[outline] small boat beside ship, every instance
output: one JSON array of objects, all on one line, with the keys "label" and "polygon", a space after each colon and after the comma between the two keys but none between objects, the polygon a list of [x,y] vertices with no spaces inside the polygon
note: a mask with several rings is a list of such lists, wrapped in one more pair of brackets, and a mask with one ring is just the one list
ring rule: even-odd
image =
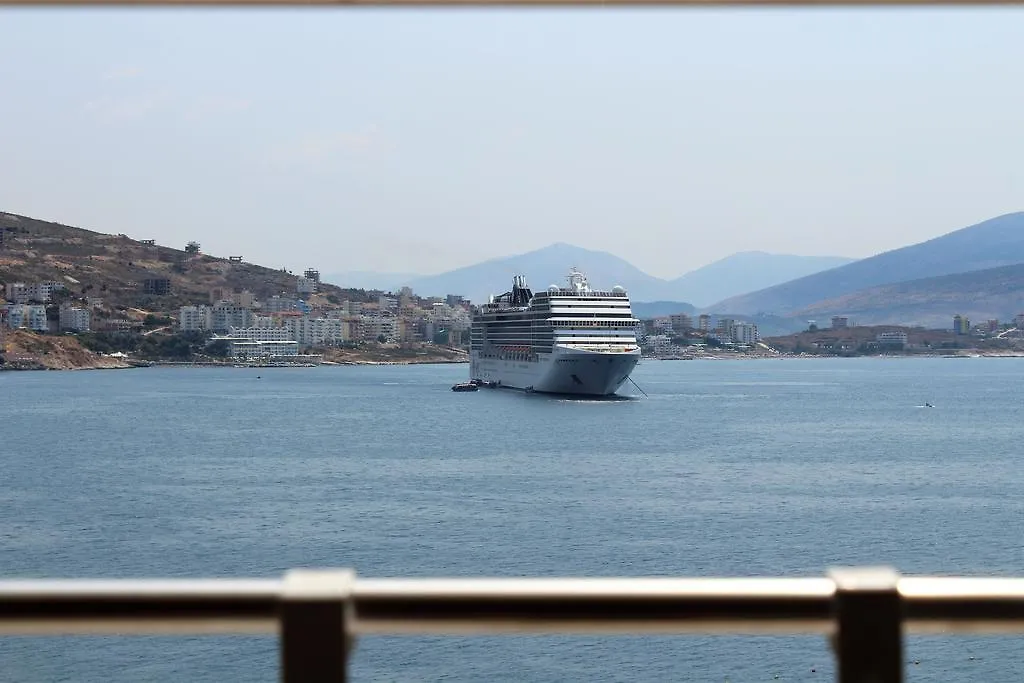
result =
[{"label": "small boat beside ship", "polygon": [[479,385],[474,382],[462,382],[452,386],[452,391],[459,392],[465,392],[476,391],[479,389]]}]

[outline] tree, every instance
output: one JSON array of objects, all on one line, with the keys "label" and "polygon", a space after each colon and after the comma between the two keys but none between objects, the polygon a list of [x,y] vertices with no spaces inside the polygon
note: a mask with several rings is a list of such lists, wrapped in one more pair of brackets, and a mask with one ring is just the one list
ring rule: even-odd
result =
[{"label": "tree", "polygon": [[227,357],[230,352],[230,344],[227,340],[221,339],[215,339],[207,345],[205,350],[208,355],[216,357]]},{"label": "tree", "polygon": [[378,344],[379,343],[386,343],[387,339],[385,335],[381,334],[377,337]]},{"label": "tree", "polygon": [[200,243],[193,241],[187,243],[185,250],[185,253],[190,256],[197,256],[200,252]]}]

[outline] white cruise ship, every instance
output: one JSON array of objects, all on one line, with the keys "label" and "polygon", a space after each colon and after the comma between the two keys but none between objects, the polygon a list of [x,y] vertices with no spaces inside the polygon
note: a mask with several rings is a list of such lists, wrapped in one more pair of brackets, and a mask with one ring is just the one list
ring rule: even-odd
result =
[{"label": "white cruise ship", "polygon": [[626,382],[641,356],[636,337],[636,324],[625,289],[618,285],[610,291],[593,291],[583,274],[572,268],[569,274],[567,287],[552,285],[545,292],[531,293],[523,276],[515,276],[512,290],[493,299],[474,313],[471,334],[471,379],[529,391],[600,396],[613,394]]}]

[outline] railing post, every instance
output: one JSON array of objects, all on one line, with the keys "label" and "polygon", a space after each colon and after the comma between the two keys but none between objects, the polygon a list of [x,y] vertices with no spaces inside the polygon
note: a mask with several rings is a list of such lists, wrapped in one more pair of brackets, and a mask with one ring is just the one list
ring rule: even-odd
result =
[{"label": "railing post", "polygon": [[283,683],[344,683],[347,679],[347,658],[354,643],[351,625],[353,617],[352,591],[355,575],[353,570],[291,570],[285,576],[280,615],[281,679]]},{"label": "railing post", "polygon": [[902,606],[898,586],[899,574],[891,568],[866,568],[834,569],[829,574],[836,584],[834,601],[837,626],[833,646],[837,660],[837,682],[842,683],[901,683],[903,679]]}]

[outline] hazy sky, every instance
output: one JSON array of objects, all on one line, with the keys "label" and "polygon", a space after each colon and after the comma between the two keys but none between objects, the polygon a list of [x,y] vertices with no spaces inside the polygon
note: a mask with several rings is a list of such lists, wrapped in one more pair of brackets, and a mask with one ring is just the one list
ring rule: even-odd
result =
[{"label": "hazy sky", "polygon": [[671,277],[739,250],[862,256],[924,239],[1024,206],[1024,10],[1013,8],[970,9],[485,10],[313,9],[286,10],[0,9],[0,209],[178,246],[195,238],[208,253],[298,269],[436,272],[561,241],[616,253],[655,276]]}]

